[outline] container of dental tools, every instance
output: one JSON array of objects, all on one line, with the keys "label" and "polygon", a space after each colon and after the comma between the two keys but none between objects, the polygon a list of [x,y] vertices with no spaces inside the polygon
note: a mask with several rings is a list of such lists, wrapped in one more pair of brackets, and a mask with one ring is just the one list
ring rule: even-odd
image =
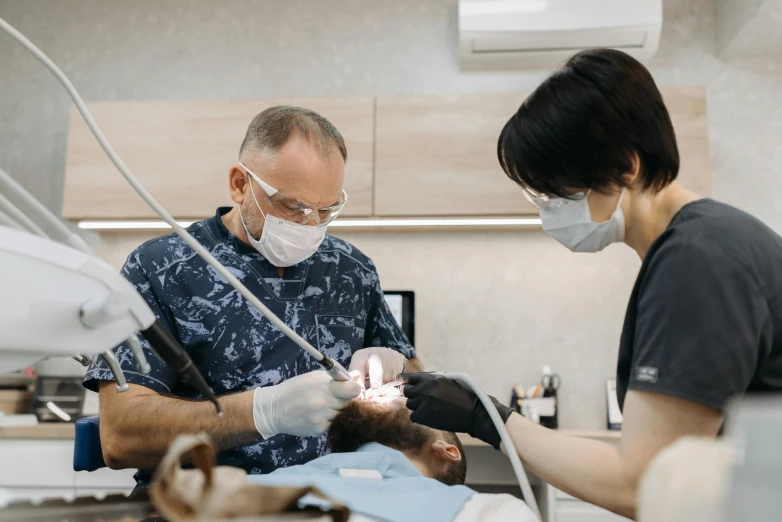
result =
[{"label": "container of dental tools", "polygon": [[514,385],[512,390],[510,407],[532,421],[553,430],[558,428],[558,400],[557,393],[561,383],[560,375],[553,373],[549,366],[543,366],[540,383],[526,390],[522,386]]}]

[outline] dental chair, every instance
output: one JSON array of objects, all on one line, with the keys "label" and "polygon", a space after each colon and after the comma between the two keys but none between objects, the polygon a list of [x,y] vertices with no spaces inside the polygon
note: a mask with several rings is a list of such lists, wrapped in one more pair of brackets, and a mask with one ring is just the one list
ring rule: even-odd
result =
[{"label": "dental chair", "polygon": [[75,428],[73,468],[76,471],[86,471],[91,472],[106,466],[102,453],[102,448],[100,438],[100,421],[99,416],[81,418],[75,422]]}]

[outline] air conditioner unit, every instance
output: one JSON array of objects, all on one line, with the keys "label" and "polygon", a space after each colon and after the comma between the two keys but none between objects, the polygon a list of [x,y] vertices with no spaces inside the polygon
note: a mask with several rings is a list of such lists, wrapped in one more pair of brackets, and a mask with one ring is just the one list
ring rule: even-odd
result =
[{"label": "air conditioner unit", "polygon": [[604,47],[622,50],[642,61],[650,59],[658,49],[662,26],[662,0],[459,0],[458,9],[461,69],[491,69],[548,68],[562,62],[574,53],[587,48]]}]

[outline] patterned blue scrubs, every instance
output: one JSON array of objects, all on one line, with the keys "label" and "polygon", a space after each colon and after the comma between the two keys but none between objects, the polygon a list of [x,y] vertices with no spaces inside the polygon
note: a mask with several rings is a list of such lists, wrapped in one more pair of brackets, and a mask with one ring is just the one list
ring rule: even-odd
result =
[{"label": "patterned blue scrubs", "polygon": [[[217,395],[274,385],[292,377],[320,368],[317,362],[275,328],[250,304],[174,233],[147,242],[131,253],[121,272],[135,286],[157,317],[173,332]],[[220,217],[231,209],[224,206],[213,217],[191,225],[189,232],[276,314],[294,330],[319,349],[348,367],[353,353],[361,348],[380,346],[394,348],[408,358],[415,357],[415,351],[393,317],[385,302],[375,267],[370,259],[345,241],[328,236],[313,257],[286,269],[284,278],[280,278],[277,269],[256,251],[228,231]],[[267,440],[259,439],[244,446],[225,451],[218,455],[218,464],[244,468],[251,474],[267,473],[277,468],[305,463],[325,453],[325,436],[310,438],[281,434]],[[137,373],[133,356],[126,345],[119,346],[116,353],[127,380],[164,394],[192,398],[201,397],[169,367],[157,359],[143,340],[145,352],[153,370],[147,375]],[[96,391],[100,380],[115,380],[101,358],[90,367],[83,381],[86,388]],[[143,471],[135,476],[141,486],[148,482],[151,473]]]}]

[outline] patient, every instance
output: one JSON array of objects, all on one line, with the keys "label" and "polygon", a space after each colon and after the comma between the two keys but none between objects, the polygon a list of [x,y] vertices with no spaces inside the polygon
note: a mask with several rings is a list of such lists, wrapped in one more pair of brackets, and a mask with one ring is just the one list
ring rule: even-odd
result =
[{"label": "patient", "polygon": [[[351,521],[400,521],[467,522],[512,520],[526,522],[536,520],[531,511],[521,500],[509,495],[491,495],[479,494],[464,485],[467,463],[462,445],[454,433],[435,430],[411,422],[404,398],[386,402],[358,399],[349,404],[332,422],[327,443],[332,453],[302,465],[279,469],[267,475],[251,475],[247,480],[265,485],[316,486],[327,496],[348,506],[352,512]],[[328,505],[310,494],[299,504],[310,505]]]},{"label": "patient", "polygon": [[366,445],[374,443],[396,450],[402,453],[406,458],[423,476],[435,479],[447,485],[465,484],[467,462],[463,447],[455,433],[436,430],[414,423],[410,419],[410,411],[404,405],[404,399],[383,404],[367,400],[354,400],[334,419],[328,433],[327,445],[333,453],[340,454],[356,452]]}]

